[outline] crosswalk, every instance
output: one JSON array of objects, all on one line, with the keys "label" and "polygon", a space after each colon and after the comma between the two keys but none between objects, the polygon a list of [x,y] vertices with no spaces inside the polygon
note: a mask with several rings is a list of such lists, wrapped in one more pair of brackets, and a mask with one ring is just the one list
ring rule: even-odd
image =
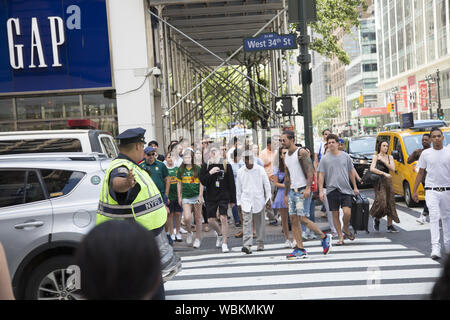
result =
[{"label": "crosswalk", "polygon": [[167,300],[253,300],[340,299],[415,299],[419,299],[428,295],[441,271],[441,265],[423,254],[385,238],[358,238],[352,242],[348,241],[344,246],[334,246],[330,254],[323,256],[320,241],[309,241],[305,244],[309,254],[307,259],[290,261],[285,258],[291,249],[282,248],[282,244],[270,244],[265,246],[265,250],[246,255],[240,251],[240,247],[233,248],[229,254],[213,253],[182,257],[182,271],[173,279],[165,284]]}]

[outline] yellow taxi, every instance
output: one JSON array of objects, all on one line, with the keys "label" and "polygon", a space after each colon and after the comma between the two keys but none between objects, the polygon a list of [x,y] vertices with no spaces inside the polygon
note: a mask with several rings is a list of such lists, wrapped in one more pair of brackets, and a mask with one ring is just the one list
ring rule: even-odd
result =
[{"label": "yellow taxi", "polygon": [[[377,134],[377,143],[381,140],[387,141],[389,145],[388,153],[393,156],[395,164],[395,171],[390,173],[392,177],[393,188],[396,195],[403,195],[406,203],[408,207],[412,207],[416,204],[412,199],[412,189],[414,185],[417,174],[419,170],[417,166],[417,161],[410,164],[406,163],[408,158],[416,149],[422,149],[422,137],[424,133],[430,133],[430,128],[425,128],[396,129],[389,131],[384,131]],[[444,135],[444,146],[450,143],[450,127],[440,127]],[[425,193],[422,184],[419,184],[418,193],[419,200],[423,201],[425,198]]]}]

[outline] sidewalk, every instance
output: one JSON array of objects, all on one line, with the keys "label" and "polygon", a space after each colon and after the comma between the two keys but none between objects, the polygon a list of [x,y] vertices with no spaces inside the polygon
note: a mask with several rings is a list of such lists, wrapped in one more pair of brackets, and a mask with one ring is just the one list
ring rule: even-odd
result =
[{"label": "sidewalk", "polygon": [[[175,252],[181,256],[186,255],[204,254],[205,250],[214,253],[221,252],[221,248],[215,248],[216,238],[213,230],[211,229],[207,232],[202,232],[201,246],[200,249],[195,249],[191,246],[188,246],[185,241],[187,235],[183,234],[183,242],[174,242],[173,248]],[[269,224],[269,221],[266,221],[266,227],[265,244],[284,243],[285,239],[280,222],[275,226]],[[230,223],[228,228],[230,236],[228,238],[228,245],[230,249],[234,247],[242,247],[242,238],[237,238],[233,236],[243,228],[236,228],[234,223]],[[315,215],[316,223],[323,232],[329,232],[330,230],[326,215],[320,211],[321,205],[316,205]],[[256,249],[256,244],[254,240],[255,251]],[[292,239],[292,234],[290,231],[291,241]],[[229,221],[233,221],[232,217]],[[309,242],[304,240],[305,243]],[[192,228],[193,232],[194,228]]]}]

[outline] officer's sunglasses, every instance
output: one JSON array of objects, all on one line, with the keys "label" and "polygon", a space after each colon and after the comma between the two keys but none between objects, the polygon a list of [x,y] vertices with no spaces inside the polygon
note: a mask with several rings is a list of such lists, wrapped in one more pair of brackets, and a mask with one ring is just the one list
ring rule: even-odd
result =
[{"label": "officer's sunglasses", "polygon": [[153,152],[146,154],[149,156],[155,156],[155,153]]}]

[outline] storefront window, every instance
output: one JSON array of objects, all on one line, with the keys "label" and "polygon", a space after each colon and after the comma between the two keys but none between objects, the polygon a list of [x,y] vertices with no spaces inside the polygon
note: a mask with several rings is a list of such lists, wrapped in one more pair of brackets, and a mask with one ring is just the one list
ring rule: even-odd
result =
[{"label": "storefront window", "polygon": [[[1,99],[0,100],[0,121],[14,120],[13,100],[14,99],[8,98],[3,98]],[[2,126],[1,123],[0,126]]]},{"label": "storefront window", "polygon": [[116,103],[115,99],[106,98],[103,94],[99,94],[85,94],[82,96],[83,102],[83,106],[84,116],[87,117],[104,116],[108,115],[113,116],[117,114]]},{"label": "storefront window", "polygon": [[[66,95],[31,96],[6,99],[0,99],[0,131],[12,130],[16,125],[18,130],[22,131],[35,130],[47,130],[68,129],[68,119],[77,119],[79,118],[90,119],[99,124],[98,129],[105,130],[117,135],[118,131],[117,124],[117,115],[116,100],[111,98],[104,97],[103,93],[90,93],[82,95],[78,94]],[[15,100],[17,111],[17,122],[14,122],[13,102]],[[13,120],[12,124],[8,128],[2,124],[2,121],[10,121]],[[81,99],[83,102],[83,109],[80,103]]]}]

